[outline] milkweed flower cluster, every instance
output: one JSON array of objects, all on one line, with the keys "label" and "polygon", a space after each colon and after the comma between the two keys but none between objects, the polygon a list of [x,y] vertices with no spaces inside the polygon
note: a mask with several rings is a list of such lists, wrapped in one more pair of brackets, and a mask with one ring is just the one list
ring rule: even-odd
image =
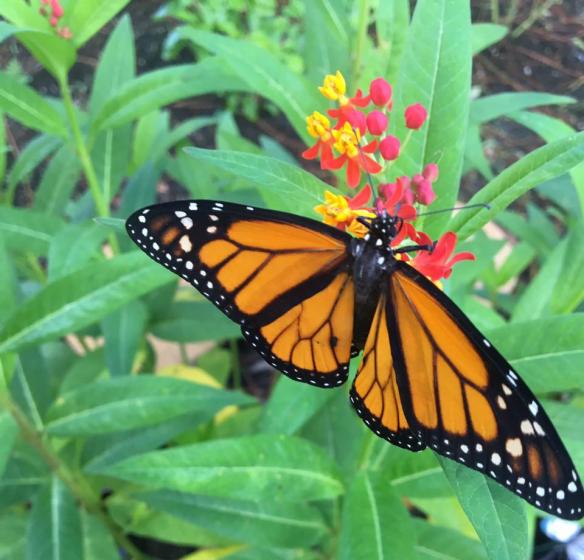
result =
[{"label": "milkweed flower cluster", "polygon": [[348,96],[344,76],[338,71],[333,75],[327,75],[319,90],[324,97],[336,103],[335,107],[328,110],[326,115],[316,111],[306,118],[307,132],[317,141],[301,155],[307,160],[320,159],[320,167],[325,170],[339,170],[345,167],[346,181],[349,188],[356,189],[361,185],[363,175],[378,177],[376,196],[369,181],[353,197],[326,191],[323,204],[314,207],[326,223],[358,237],[364,236],[368,230],[359,218],[373,218],[382,211],[403,218],[403,226],[392,242],[392,246],[398,247],[407,239],[419,245],[433,246],[432,251],[419,251],[412,259],[406,254],[399,255],[434,282],[450,276],[454,264],[463,260],[474,260],[474,254],[467,252],[454,254],[457,238],[454,232],[446,232],[435,242],[413,225],[419,206],[429,206],[436,198],[433,186],[439,176],[438,164],[431,162],[413,176],[400,176],[389,182],[385,178],[407,144],[412,133],[422,128],[427,120],[427,111],[419,102],[408,106],[401,117],[408,132],[403,142],[397,137],[388,133],[393,108],[392,87],[383,77],[372,80],[367,96],[359,89],[354,96]]},{"label": "milkweed flower cluster", "polygon": [[64,14],[64,10],[59,1],[60,0],[41,0],[41,6],[39,10],[40,14],[47,18],[50,24],[63,39],[72,39],[72,34],[70,30],[67,26],[59,26],[60,21]]}]

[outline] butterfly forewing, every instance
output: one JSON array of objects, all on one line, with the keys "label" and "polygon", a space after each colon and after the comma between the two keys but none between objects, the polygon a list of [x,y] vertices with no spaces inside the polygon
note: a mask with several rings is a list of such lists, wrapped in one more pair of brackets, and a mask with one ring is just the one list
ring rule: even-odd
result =
[{"label": "butterfly forewing", "polygon": [[351,348],[354,299],[350,269],[349,236],[331,227],[293,215],[222,202],[202,201],[187,201],[157,205],[137,211],[127,220],[127,228],[131,237],[149,256],[189,282],[228,316],[242,325],[243,334],[267,361],[292,378],[326,387],[337,385],[346,379]]},{"label": "butterfly forewing", "polygon": [[393,311],[390,315],[389,332],[400,392],[406,416],[424,443],[437,452],[489,476],[538,507],[566,518],[582,518],[584,495],[582,486],[571,460],[551,422],[540,404],[510,365],[443,292],[405,263],[398,263],[397,270],[390,277],[389,297]]}]

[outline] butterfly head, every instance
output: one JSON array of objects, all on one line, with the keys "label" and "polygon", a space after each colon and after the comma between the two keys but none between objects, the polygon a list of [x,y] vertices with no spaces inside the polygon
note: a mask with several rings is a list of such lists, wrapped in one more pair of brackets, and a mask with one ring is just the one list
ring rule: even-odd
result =
[{"label": "butterfly head", "polygon": [[384,210],[371,220],[367,220],[362,222],[368,228],[369,232],[365,235],[364,240],[369,243],[377,247],[388,247],[393,239],[397,236],[403,225],[403,221],[399,216],[390,215]]}]

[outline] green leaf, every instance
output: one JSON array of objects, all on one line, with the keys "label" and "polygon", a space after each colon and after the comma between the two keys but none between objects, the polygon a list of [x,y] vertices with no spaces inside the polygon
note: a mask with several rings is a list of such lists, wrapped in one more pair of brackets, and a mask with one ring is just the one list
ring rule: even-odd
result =
[{"label": "green leaf", "polygon": [[26,533],[27,516],[21,513],[16,511],[9,511],[0,516],[0,560],[25,560]]},{"label": "green leaf", "polygon": [[481,203],[490,205],[491,209],[470,209],[459,213],[451,219],[446,229],[457,232],[460,239],[465,239],[480,229],[502,210],[530,189],[545,181],[563,174],[582,161],[584,157],[584,131],[565,139],[554,142],[535,150],[507,168],[469,200],[469,204]]},{"label": "green leaf", "polygon": [[97,560],[116,559],[119,555],[117,546],[109,531],[99,519],[83,510],[80,511],[81,517],[83,554],[81,558],[84,560]]},{"label": "green leaf", "polygon": [[536,394],[549,393],[578,389],[584,386],[584,313],[576,313],[571,315],[545,318],[529,321],[509,324],[489,332],[489,338],[492,342],[510,362]]},{"label": "green leaf", "polygon": [[178,379],[143,375],[97,381],[87,386],[81,387],[61,396],[50,410],[48,428],[50,433],[61,436],[102,434],[155,425],[160,422],[186,414],[195,412],[209,419],[226,406],[251,404],[255,401],[250,397],[239,392],[219,390]]},{"label": "green leaf", "polygon": [[0,236],[0,262],[4,264],[0,268],[0,326],[3,324],[7,317],[11,314],[18,304],[20,290],[16,273],[12,260],[5,246],[4,240]]},{"label": "green leaf", "polygon": [[575,99],[570,97],[538,92],[515,92],[511,93],[503,93],[485,96],[475,100],[471,103],[470,116],[470,122],[476,124],[481,124],[520,110],[545,105],[556,105],[574,103]]},{"label": "green leaf", "polygon": [[415,549],[418,555],[419,560],[468,560],[470,557],[473,560],[486,560],[487,557],[483,548],[479,542],[464,535],[457,531],[443,527],[436,526],[428,522],[424,522],[418,519],[414,520],[415,533],[417,536],[417,543]]},{"label": "green leaf", "polygon": [[[440,162],[440,175],[434,186],[438,198],[432,209],[451,208],[457,197],[462,168],[465,138],[469,108],[471,74],[470,7],[466,0],[422,0],[417,3],[410,28],[400,70],[398,85],[396,89],[394,112],[396,118],[392,120],[393,133],[403,140],[407,132],[403,116],[405,108],[414,103],[421,103],[428,111],[427,121],[420,130],[413,133],[410,141],[396,165],[396,173],[410,175],[421,172],[424,165],[430,162]],[[447,212],[428,218],[424,228],[431,236],[442,230],[448,216]]]},{"label": "green leaf", "polygon": [[6,411],[2,411],[0,414],[0,478],[2,477],[14,444],[18,431],[18,427],[11,414]]},{"label": "green leaf", "polygon": [[0,353],[39,343],[90,325],[124,304],[172,280],[172,276],[161,267],[155,265],[138,252],[131,254],[124,254],[107,261],[88,266],[81,270],[74,272],[47,285],[17,309],[8,320],[0,332]]},{"label": "green leaf", "polygon": [[102,245],[108,235],[108,229],[96,223],[80,223],[68,225],[59,231],[51,240],[48,255],[48,276],[50,283],[86,266],[91,262],[96,260],[103,261]]},{"label": "green leaf", "polygon": [[341,560],[384,560],[391,557],[407,560],[415,558],[413,533],[409,513],[399,498],[381,477],[373,473],[360,473],[352,481],[343,504],[341,531],[337,558]]},{"label": "green leaf", "polygon": [[527,516],[525,502],[498,484],[479,473],[443,457],[438,458],[464,510],[480,538],[490,558],[494,560],[527,560],[529,553]]},{"label": "green leaf", "polygon": [[109,0],[105,3],[101,0],[77,0],[76,2],[70,3],[67,9],[66,15],[69,26],[73,31],[73,36],[72,40],[76,47],[80,47],[85,43],[106,24],[120,11],[128,4],[130,0]]},{"label": "green leaf", "polygon": [[0,233],[3,237],[7,249],[17,252],[31,252],[36,255],[46,255],[52,238],[64,225],[60,219],[54,216],[29,209],[0,207]]},{"label": "green leaf", "polygon": [[149,72],[121,85],[116,93],[107,100],[98,112],[91,125],[92,132],[120,126],[161,107],[182,99],[219,91],[244,91],[248,89],[239,78],[235,78],[223,60],[216,57],[207,59],[197,64],[174,66]]},{"label": "green leaf", "polygon": [[475,55],[496,43],[508,34],[508,28],[502,25],[487,23],[474,23],[471,28],[472,53]]},{"label": "green leaf", "polygon": [[143,303],[139,301],[131,301],[102,320],[102,329],[105,339],[105,350],[106,362],[111,375],[113,377],[131,374],[133,362],[140,343],[143,337],[146,326],[147,312]]},{"label": "green leaf", "polygon": [[240,336],[241,328],[220,312],[207,300],[194,302],[174,302],[169,308],[156,322],[151,325],[150,330],[154,336],[175,342],[183,343],[207,340],[221,340]]},{"label": "green leaf", "polygon": [[59,113],[41,96],[31,88],[21,83],[15,77],[0,71],[0,108],[16,120],[30,128],[63,137],[67,137],[67,130]]},{"label": "green leaf", "polygon": [[349,33],[350,27],[343,11],[342,6],[329,0],[304,0],[304,56],[308,79],[316,85],[321,83],[326,74],[333,74],[338,70],[346,76],[349,74]]},{"label": "green leaf", "polygon": [[307,384],[302,384],[281,375],[263,410],[263,414],[259,425],[262,432],[267,433],[292,435],[302,428],[307,422],[335,396],[334,391],[319,391]]},{"label": "green leaf", "polygon": [[[307,82],[304,78],[293,73],[271,53],[247,40],[238,40],[188,27],[181,27],[172,34],[170,40],[189,40],[223,58],[231,70],[246,86],[245,90],[257,93],[275,103],[285,114],[300,137],[307,141],[310,138],[306,130],[306,116],[324,104],[315,86]],[[227,89],[219,87],[219,91]]]},{"label": "green leaf", "polygon": [[287,548],[308,547],[320,541],[325,535],[327,528],[317,510],[304,503],[284,503],[269,499],[262,502],[181,494],[173,492],[152,492],[136,496],[157,510],[169,513],[230,540],[263,546],[279,546]]},{"label": "green leaf", "polygon": [[34,502],[27,530],[27,547],[26,552],[27,558],[49,560],[79,560],[82,556],[82,542],[80,512],[77,508],[75,500],[65,485],[57,476],[53,475],[48,485],[44,487]]},{"label": "green leaf", "polygon": [[391,84],[395,83],[400,67],[405,45],[410,19],[410,9],[408,0],[398,0],[391,2],[379,2],[375,16],[376,27],[378,42],[377,48],[380,52],[387,62],[387,69],[380,74]]},{"label": "green leaf", "polygon": [[101,54],[99,63],[95,72],[91,93],[88,105],[91,116],[96,116],[105,103],[113,93],[117,92],[121,85],[130,81],[134,78],[136,64],[134,42],[134,34],[129,16],[125,14],[120,19],[114,30],[110,35]]},{"label": "green leaf", "polygon": [[56,150],[62,143],[61,139],[47,135],[41,134],[32,139],[18,155],[9,173],[8,178],[7,191],[13,191],[17,184],[24,180],[46,157]]},{"label": "green leaf", "polygon": [[57,215],[64,215],[66,206],[72,192],[76,185],[80,175],[81,165],[78,155],[72,146],[64,144],[51,159],[44,173],[37,191],[36,192],[34,205],[36,209]]},{"label": "green leaf", "polygon": [[136,456],[105,469],[104,474],[155,488],[164,488],[210,496],[226,496],[232,498],[255,500],[298,501],[328,499],[343,493],[343,487],[332,461],[316,446],[302,439],[287,436],[257,435],[210,441]]},{"label": "green leaf", "polygon": [[280,197],[281,205],[277,209],[315,217],[314,206],[321,203],[324,191],[331,187],[311,174],[297,167],[277,159],[241,152],[218,150],[210,150],[195,148],[186,148],[184,152],[200,161],[211,164],[236,176],[245,178],[255,183],[260,191],[267,191],[275,193]]}]

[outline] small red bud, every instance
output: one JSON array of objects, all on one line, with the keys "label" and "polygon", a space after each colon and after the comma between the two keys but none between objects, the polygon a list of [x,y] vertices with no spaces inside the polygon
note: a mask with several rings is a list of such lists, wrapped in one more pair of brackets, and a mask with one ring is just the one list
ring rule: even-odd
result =
[{"label": "small red bud", "polygon": [[380,77],[373,80],[370,85],[370,96],[375,105],[382,107],[386,105],[391,99],[392,94],[392,90],[391,86],[385,79]]},{"label": "small red bud", "polygon": [[423,177],[432,183],[438,179],[439,173],[439,169],[437,164],[433,163],[428,163],[425,167],[422,173]]},{"label": "small red bud", "polygon": [[427,111],[421,104],[417,103],[407,107],[405,111],[405,115],[406,127],[413,130],[418,130],[424,123],[427,117]]},{"label": "small red bud", "polygon": [[348,121],[354,129],[359,130],[360,134],[365,134],[367,124],[365,116],[362,112],[356,110],[352,110],[349,114],[347,119]]},{"label": "small red bud", "polygon": [[432,188],[432,185],[430,181],[424,178],[417,186],[417,190],[416,197],[419,202],[424,205],[429,205],[435,200],[436,196]]},{"label": "small red bud", "polygon": [[374,110],[368,114],[366,120],[368,129],[370,133],[377,136],[383,133],[387,127],[388,123],[388,118],[382,111]]},{"label": "small red bud", "polygon": [[54,16],[52,16],[49,21],[50,21],[50,24],[52,27],[56,27],[58,23],[58,18]]},{"label": "small red bud", "polygon": [[400,148],[400,143],[399,139],[391,135],[389,135],[382,139],[379,145],[379,150],[382,156],[386,161],[390,161],[395,160],[399,156]]},{"label": "small red bud", "polygon": [[41,0],[41,4],[49,4],[50,2],[50,0]]},{"label": "small red bud", "polygon": [[412,178],[412,182],[416,187],[420,185],[423,180],[425,179],[423,175],[421,174],[415,174]]},{"label": "small red bud", "polygon": [[58,0],[51,0],[51,7],[53,12],[53,16],[57,18],[59,18],[63,16],[64,11]]}]

